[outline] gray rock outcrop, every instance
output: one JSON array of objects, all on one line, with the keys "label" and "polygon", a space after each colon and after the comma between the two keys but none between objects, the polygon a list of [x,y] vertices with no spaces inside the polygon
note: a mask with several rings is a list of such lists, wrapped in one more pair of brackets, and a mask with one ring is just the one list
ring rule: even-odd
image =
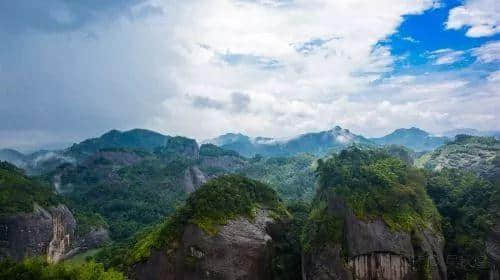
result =
[{"label": "gray rock outcrop", "polygon": [[188,193],[194,192],[195,190],[207,181],[207,180],[204,174],[198,167],[199,166],[190,166],[185,170],[183,182],[185,192]]},{"label": "gray rock outcrop", "polygon": [[61,205],[54,207],[47,208],[47,210],[35,204],[33,213],[23,213],[11,216],[0,218],[0,258],[5,257],[9,257],[15,260],[21,260],[26,257],[41,256],[46,254],[48,262],[57,262],[65,258],[66,254],[69,252],[74,241],[75,235],[76,222],[72,214],[65,205]]},{"label": "gray rock outcrop", "polygon": [[158,250],[152,251],[150,257],[144,262],[136,264],[133,269],[132,278],[140,280],[198,279],[207,279],[230,280],[236,279],[259,280],[271,279],[270,265],[272,257],[270,246],[272,238],[268,233],[268,228],[274,221],[265,210],[259,210],[253,221],[243,218],[238,218],[230,221],[225,225],[220,227],[219,232],[213,236],[207,234],[200,228],[192,224],[186,226],[178,248],[174,250]]},{"label": "gray rock outcrop", "polygon": [[[342,280],[358,279],[363,280],[399,280],[422,279],[422,273],[431,278],[437,280],[447,279],[446,270],[443,254],[444,240],[440,235],[429,230],[422,230],[412,233],[391,230],[381,218],[369,221],[359,220],[341,199],[329,199],[328,214],[343,219],[342,244],[325,244],[313,248],[303,256],[303,280],[329,279]],[[426,267],[428,271],[421,271],[421,267]]]}]

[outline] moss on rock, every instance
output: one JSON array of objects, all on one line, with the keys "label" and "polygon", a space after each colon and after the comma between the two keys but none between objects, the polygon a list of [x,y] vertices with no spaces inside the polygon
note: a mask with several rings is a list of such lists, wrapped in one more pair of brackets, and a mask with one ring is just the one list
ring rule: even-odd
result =
[{"label": "moss on rock", "polygon": [[226,175],[211,180],[203,185],[195,192],[190,195],[185,204],[163,223],[157,226],[139,240],[129,253],[128,262],[134,263],[148,257],[152,248],[161,249],[166,249],[167,253],[177,248],[186,225],[194,224],[210,235],[216,235],[220,225],[224,225],[230,220],[242,216],[251,220],[257,208],[267,209],[272,216],[279,217],[289,216],[289,214],[274,190],[262,183],[239,175]]}]

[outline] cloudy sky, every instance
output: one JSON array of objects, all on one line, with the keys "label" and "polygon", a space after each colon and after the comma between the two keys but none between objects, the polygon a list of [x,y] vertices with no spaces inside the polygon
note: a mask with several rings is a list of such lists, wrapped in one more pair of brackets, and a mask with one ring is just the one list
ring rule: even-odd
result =
[{"label": "cloudy sky", "polygon": [[166,134],[204,139],[228,132],[240,132],[255,136],[287,137],[305,132],[323,130],[339,125],[366,136],[380,136],[400,127],[416,126],[435,133],[465,127],[487,130],[500,130],[500,3],[496,0],[251,0],[20,0],[0,2],[0,146],[25,149],[81,140],[115,128],[123,130],[138,127],[156,130]]}]

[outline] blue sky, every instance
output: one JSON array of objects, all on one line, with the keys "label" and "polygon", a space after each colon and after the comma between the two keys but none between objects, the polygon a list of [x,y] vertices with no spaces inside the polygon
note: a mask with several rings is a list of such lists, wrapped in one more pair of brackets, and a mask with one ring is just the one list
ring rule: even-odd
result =
[{"label": "blue sky", "polygon": [[[389,37],[387,44],[391,49],[391,53],[396,56],[409,56],[399,66],[396,70],[403,71],[407,68],[412,68],[413,71],[419,71],[414,67],[424,66],[429,63],[429,56],[426,54],[437,50],[450,48],[457,51],[465,51],[479,47],[489,41],[500,40],[500,34],[489,36],[473,37],[465,36],[468,28],[464,27],[459,29],[446,29],[445,27],[451,10],[462,5],[463,1],[448,0],[441,2],[440,8],[430,9],[421,14],[406,16],[403,22],[395,33]],[[458,61],[433,70],[447,70],[455,68],[468,67],[473,61],[469,54],[463,54],[464,58]]]},{"label": "blue sky", "polygon": [[381,136],[397,128],[416,126],[437,134],[449,130],[468,127],[484,130],[499,130],[500,80],[500,3],[496,0],[285,0],[209,0],[187,1],[159,0],[134,0],[118,1],[21,0],[0,2],[0,119],[0,147],[13,147],[27,150],[42,146],[53,146],[98,135],[110,129],[148,128],[172,135],[183,135],[201,140],[229,132],[240,132],[253,136],[287,137],[306,132],[324,130],[338,125],[367,136]]}]

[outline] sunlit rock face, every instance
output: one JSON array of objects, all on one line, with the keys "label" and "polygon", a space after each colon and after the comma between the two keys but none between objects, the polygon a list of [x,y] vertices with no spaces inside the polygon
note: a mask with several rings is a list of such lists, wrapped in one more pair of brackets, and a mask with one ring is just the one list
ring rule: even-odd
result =
[{"label": "sunlit rock face", "polygon": [[47,210],[35,204],[33,213],[24,213],[6,217],[0,218],[0,257],[9,257],[15,260],[21,260],[26,257],[41,256],[47,256],[47,260],[54,263],[64,259],[66,255],[71,249],[75,237],[74,233],[76,226],[76,222],[72,214],[65,205],[60,205],[56,207],[51,207]]}]

